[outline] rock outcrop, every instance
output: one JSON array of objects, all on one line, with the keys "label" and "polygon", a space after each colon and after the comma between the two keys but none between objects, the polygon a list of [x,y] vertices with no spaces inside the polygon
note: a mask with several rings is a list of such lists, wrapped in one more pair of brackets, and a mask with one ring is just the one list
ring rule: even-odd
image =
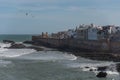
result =
[{"label": "rock outcrop", "polygon": [[11,46],[7,48],[12,49],[33,49],[37,51],[41,51],[45,49],[42,48],[37,46],[25,46],[24,44],[14,43],[15,44],[11,44]]},{"label": "rock outcrop", "polygon": [[118,63],[117,65],[116,63],[116,68],[119,73],[120,73],[120,63]]},{"label": "rock outcrop", "polygon": [[100,78],[104,78],[108,75],[107,74],[106,72],[101,72],[103,71],[99,72],[96,76],[96,77]]},{"label": "rock outcrop", "polygon": [[34,44],[34,41],[25,41],[22,43],[29,44]]},{"label": "rock outcrop", "polygon": [[43,51],[44,49],[40,47],[32,46],[28,46],[27,48],[29,49],[33,49],[37,51]]},{"label": "rock outcrop", "polygon": [[9,43],[14,44],[15,42],[11,40],[3,40],[3,43]]},{"label": "rock outcrop", "polygon": [[10,48],[14,49],[18,49],[25,48],[27,47],[23,44],[18,44],[14,43],[16,44],[10,44],[12,45],[8,48],[12,49]]},{"label": "rock outcrop", "polygon": [[97,71],[107,71],[105,70],[109,67],[105,66],[101,66],[103,67],[99,67],[98,66]]}]

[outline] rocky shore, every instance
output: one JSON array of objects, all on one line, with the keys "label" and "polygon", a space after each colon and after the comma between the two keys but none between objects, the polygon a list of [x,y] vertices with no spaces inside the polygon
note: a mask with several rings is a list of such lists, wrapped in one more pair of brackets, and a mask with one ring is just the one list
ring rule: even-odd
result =
[{"label": "rocky shore", "polygon": [[[94,60],[107,61],[120,62],[120,54],[119,53],[115,53],[103,52],[98,52],[93,50],[79,49],[75,48],[71,48],[67,46],[61,47],[56,47],[46,43],[45,45],[45,43],[30,41],[25,41],[24,43],[30,44],[38,46],[43,46],[51,48],[54,48],[60,51],[65,51],[71,54],[73,54],[77,56],[82,56],[80,57],[88,58]],[[120,63],[116,64],[116,69],[119,73],[120,71],[120,64],[118,64]],[[102,69],[100,68],[99,68],[97,69]],[[103,74],[105,74],[104,72]]]},{"label": "rocky shore", "polygon": [[[3,40],[3,44],[4,43],[12,44],[8,47],[4,47],[10,49],[33,49],[37,51],[43,51],[44,49],[43,48],[39,46],[33,46],[35,45],[26,46],[24,43],[26,42],[21,43],[17,43],[11,40]],[[29,44],[31,44],[30,42]]]},{"label": "rocky shore", "polygon": [[[35,49],[36,51],[40,51],[45,50],[41,47],[40,46],[50,47],[51,48],[55,48],[60,51],[65,51],[71,54],[73,54],[77,56],[82,56],[80,57],[88,58],[93,60],[108,61],[120,62],[120,54],[113,53],[103,52],[99,52],[83,49],[80,50],[73,48],[72,49],[66,46],[62,47],[58,47],[52,46],[48,44],[45,44],[32,41],[25,41],[22,43],[16,43],[13,41],[7,40],[2,41],[5,43],[11,43],[11,46],[7,48],[12,49],[22,49],[20,48]],[[97,67],[97,71],[99,71],[101,72],[97,74],[99,75],[96,75],[98,78],[100,74],[100,77],[102,73],[102,77],[106,77],[107,73],[103,72],[109,67],[107,66],[103,66],[105,67]],[[120,63],[116,64],[116,69],[119,73],[120,71]],[[95,71],[93,69],[87,66],[86,68],[90,68],[89,71]],[[25,44],[30,44],[30,46],[26,46]]]},{"label": "rocky shore", "polygon": [[53,45],[51,45],[47,43],[38,42],[36,41],[37,42],[31,41],[25,41],[25,43],[34,45],[39,46],[46,46],[44,47],[54,48],[60,51],[65,51],[70,53],[71,55],[71,53],[75,55],[76,56],[80,56],[86,58],[88,58],[94,60],[109,61],[111,61],[120,62],[120,54],[115,52],[110,53],[112,52],[104,52],[96,51],[88,49],[81,49],[83,48],[79,49],[73,47],[65,46],[57,47]]},{"label": "rocky shore", "polygon": [[116,66],[118,72],[120,73],[120,64],[119,62]]},{"label": "rocky shore", "polygon": [[110,64],[112,65],[107,66],[109,65],[104,66],[100,66],[96,65],[97,66],[93,65],[95,66],[90,66],[88,65],[83,67],[79,67],[84,71],[87,71],[95,73],[96,77],[100,78],[104,78],[108,76],[109,75],[119,75],[119,72],[117,72],[116,67],[116,65],[114,64]]}]

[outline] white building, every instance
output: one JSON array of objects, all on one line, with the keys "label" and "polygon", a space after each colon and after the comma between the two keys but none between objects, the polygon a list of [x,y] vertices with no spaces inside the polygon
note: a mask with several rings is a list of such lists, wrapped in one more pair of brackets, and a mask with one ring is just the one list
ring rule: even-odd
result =
[{"label": "white building", "polygon": [[88,40],[98,40],[98,33],[97,35],[98,29],[95,27],[91,27],[93,28],[89,28],[88,31]]},{"label": "white building", "polygon": [[111,30],[113,34],[114,33],[120,33],[120,26],[113,26]]},{"label": "white building", "polygon": [[74,29],[69,29],[67,32],[67,34],[69,38],[73,38],[75,34],[75,33]]}]

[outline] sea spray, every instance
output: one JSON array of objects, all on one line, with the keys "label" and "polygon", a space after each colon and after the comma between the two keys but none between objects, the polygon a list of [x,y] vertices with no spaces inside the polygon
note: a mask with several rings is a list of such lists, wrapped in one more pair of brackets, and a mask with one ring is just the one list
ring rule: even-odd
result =
[{"label": "sea spray", "polygon": [[57,51],[40,51],[38,52],[34,52],[34,54],[25,55],[18,58],[20,58],[30,60],[36,60],[49,61],[60,61],[64,60],[73,61],[77,59],[77,57],[71,54],[69,54]]},{"label": "sea spray", "polygon": [[17,57],[28,54],[35,52],[35,50],[31,49],[9,49],[6,51],[2,51],[4,52],[0,53],[0,57],[11,57],[12,58],[13,57]]}]

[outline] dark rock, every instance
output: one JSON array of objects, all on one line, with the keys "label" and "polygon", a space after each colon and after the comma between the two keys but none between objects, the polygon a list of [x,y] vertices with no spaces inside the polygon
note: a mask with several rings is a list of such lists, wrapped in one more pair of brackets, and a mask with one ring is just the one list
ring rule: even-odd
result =
[{"label": "dark rock", "polygon": [[100,71],[104,71],[109,67],[106,66],[102,66],[104,67],[98,67],[98,69],[96,70]]},{"label": "dark rock", "polygon": [[3,40],[3,43],[9,43],[14,44],[15,42],[11,40]]},{"label": "dark rock", "polygon": [[22,43],[30,44],[34,44],[34,41],[25,41]]},{"label": "dark rock", "polygon": [[91,68],[87,66],[86,66],[85,68]]},{"label": "dark rock", "polygon": [[88,70],[91,71],[95,71],[92,69]]},{"label": "dark rock", "polygon": [[13,44],[8,48],[13,48],[18,49],[25,48],[27,47],[23,44]]},{"label": "dark rock", "polygon": [[43,51],[44,49],[40,47],[34,46],[28,46],[27,48],[31,49],[35,49],[37,51]]},{"label": "dark rock", "polygon": [[119,73],[120,71],[120,63],[118,63],[117,65],[116,63],[116,68]]},{"label": "dark rock", "polygon": [[108,75],[107,74],[106,72],[99,72],[96,76],[96,77],[100,78],[104,78]]}]

